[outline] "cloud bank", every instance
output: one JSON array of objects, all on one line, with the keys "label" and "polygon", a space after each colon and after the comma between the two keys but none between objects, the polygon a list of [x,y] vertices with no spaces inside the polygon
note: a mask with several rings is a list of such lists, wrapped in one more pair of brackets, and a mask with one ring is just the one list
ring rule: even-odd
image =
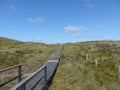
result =
[{"label": "cloud bank", "polygon": [[33,18],[31,17],[26,20],[30,23],[39,23],[44,21],[44,19],[40,17]]},{"label": "cloud bank", "polygon": [[66,32],[78,32],[82,30],[87,30],[87,28],[83,26],[65,26],[64,29]]}]

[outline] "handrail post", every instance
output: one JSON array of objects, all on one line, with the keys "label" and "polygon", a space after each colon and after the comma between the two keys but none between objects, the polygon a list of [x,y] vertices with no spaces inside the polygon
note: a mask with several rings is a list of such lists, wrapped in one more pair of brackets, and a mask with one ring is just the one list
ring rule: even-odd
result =
[{"label": "handrail post", "polygon": [[45,71],[44,69],[45,78],[44,76],[45,80],[45,86],[47,83],[47,66],[45,66]]},{"label": "handrail post", "polygon": [[119,73],[118,77],[120,80],[120,65],[118,68],[118,75]]},{"label": "handrail post", "polygon": [[18,81],[19,83],[22,79],[21,80],[22,72],[22,66],[20,66],[22,65],[18,66]]}]

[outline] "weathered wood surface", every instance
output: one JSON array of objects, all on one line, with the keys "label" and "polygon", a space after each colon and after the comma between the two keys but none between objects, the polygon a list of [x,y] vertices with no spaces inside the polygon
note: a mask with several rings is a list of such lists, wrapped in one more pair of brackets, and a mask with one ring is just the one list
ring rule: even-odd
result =
[{"label": "weathered wood surface", "polygon": [[62,47],[59,47],[53,57],[52,56],[50,60],[48,60],[48,61],[44,66],[39,69],[27,78],[22,81],[12,88],[9,90],[43,90],[47,85],[48,84],[50,83],[53,78],[59,62],[61,53],[62,51]]}]

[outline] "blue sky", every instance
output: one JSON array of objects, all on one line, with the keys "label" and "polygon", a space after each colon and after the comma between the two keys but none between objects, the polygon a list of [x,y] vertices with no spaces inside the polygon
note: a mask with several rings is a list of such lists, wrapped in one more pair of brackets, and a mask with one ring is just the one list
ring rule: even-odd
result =
[{"label": "blue sky", "polygon": [[0,0],[0,36],[14,39],[24,41],[33,41],[49,43],[56,43],[75,42],[95,40],[120,40],[120,0]]}]

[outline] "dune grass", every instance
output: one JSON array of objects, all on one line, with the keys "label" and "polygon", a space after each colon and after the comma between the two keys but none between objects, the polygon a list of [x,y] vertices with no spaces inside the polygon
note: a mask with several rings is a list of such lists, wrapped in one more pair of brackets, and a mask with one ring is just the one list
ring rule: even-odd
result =
[{"label": "dune grass", "polygon": [[[59,46],[59,44],[51,44],[47,45],[49,44],[40,43],[26,42],[22,42],[10,39],[4,38],[0,38],[0,69],[11,66],[18,64],[22,64],[23,78],[27,77],[28,76],[39,68],[49,59],[50,59],[52,54],[54,54],[54,53]],[[12,77],[10,76],[14,76],[18,73],[14,72],[13,71],[13,70],[6,72],[1,74],[0,77],[1,75],[0,79],[0,83]],[[7,86],[1,89],[3,90],[7,90],[15,84],[16,84],[17,81],[13,82],[11,83],[13,84],[5,85]],[[14,73],[15,75],[13,75]]]},{"label": "dune grass", "polygon": [[[88,41],[90,42],[71,43],[67,43],[63,45],[64,47],[62,52],[61,59],[59,66],[52,84],[49,90],[119,90],[120,88],[120,80],[118,77],[118,66],[120,66],[120,41]],[[37,69],[43,65],[45,61],[47,61],[50,57],[55,51],[59,44],[52,45],[48,45],[43,43],[23,42],[18,41],[4,38],[0,38],[0,69],[9,66],[21,63],[23,66],[23,78],[24,78],[28,76]],[[15,84],[18,82],[16,81],[10,84],[6,87],[2,88],[2,90],[7,90]],[[7,72],[1,76],[5,78],[0,78],[0,82],[3,79],[7,79],[9,78],[8,73],[10,73],[11,72]],[[96,67],[95,60],[99,61]]]},{"label": "dune grass", "polygon": [[[120,80],[118,77],[118,67],[120,64],[120,41],[95,41],[91,42],[84,42],[72,44],[73,43],[68,43],[64,45],[64,48],[62,54],[61,61],[58,68],[57,72],[53,81],[53,83],[50,88],[50,90],[119,90],[120,88]],[[97,67],[95,64],[95,58],[98,62]]]}]

